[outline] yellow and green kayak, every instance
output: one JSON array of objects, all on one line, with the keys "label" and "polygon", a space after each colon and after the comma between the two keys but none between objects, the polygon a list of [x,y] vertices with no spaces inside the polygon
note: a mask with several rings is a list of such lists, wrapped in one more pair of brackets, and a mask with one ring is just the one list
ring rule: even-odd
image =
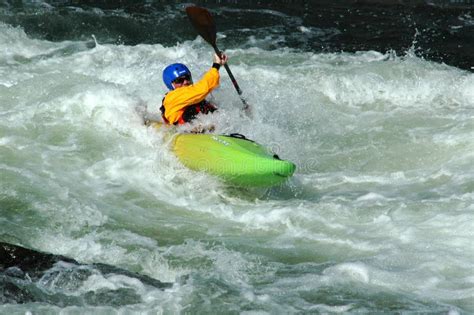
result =
[{"label": "yellow and green kayak", "polygon": [[205,172],[219,177],[232,185],[250,187],[267,187],[276,185],[283,182],[293,175],[296,167],[292,162],[280,159],[277,155],[270,152],[263,146],[238,134],[225,135],[184,133],[175,135],[172,141],[172,150],[181,162],[187,167],[193,170]]}]

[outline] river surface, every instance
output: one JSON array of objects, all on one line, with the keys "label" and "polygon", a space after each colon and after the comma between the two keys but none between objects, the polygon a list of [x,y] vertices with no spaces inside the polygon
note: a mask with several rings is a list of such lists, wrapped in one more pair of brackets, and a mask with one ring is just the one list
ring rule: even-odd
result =
[{"label": "river surface", "polygon": [[[269,189],[245,189],[230,187],[214,177],[185,169],[170,151],[166,132],[144,126],[136,107],[157,113],[166,89],[161,79],[162,68],[173,62],[186,62],[196,79],[211,66],[212,48],[194,32],[183,11],[186,4],[170,1],[121,1],[119,5],[97,0],[81,6],[76,1],[2,1],[0,9],[0,241],[80,261],[82,267],[61,260],[37,278],[0,268],[0,314],[83,314],[147,313],[182,314],[436,313],[474,314],[474,39],[474,10],[467,0],[454,5],[439,1],[384,5],[376,1],[329,3],[295,1],[259,3],[224,1],[193,2],[209,7],[217,22],[218,46],[229,54],[231,68],[254,112],[253,119],[241,114],[241,102],[223,70],[220,86],[211,97],[221,110],[198,121],[215,124],[217,133],[241,133],[297,164],[296,174],[285,184]],[[121,274],[90,267],[99,263],[126,271]]]}]

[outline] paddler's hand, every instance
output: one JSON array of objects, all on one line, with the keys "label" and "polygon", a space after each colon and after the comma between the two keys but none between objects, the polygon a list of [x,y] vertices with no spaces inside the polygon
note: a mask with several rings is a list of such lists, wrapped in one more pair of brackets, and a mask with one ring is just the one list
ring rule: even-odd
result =
[{"label": "paddler's hand", "polygon": [[228,60],[228,56],[221,52],[220,55],[220,57],[218,54],[214,54],[214,63],[216,63],[222,65],[226,64]]}]

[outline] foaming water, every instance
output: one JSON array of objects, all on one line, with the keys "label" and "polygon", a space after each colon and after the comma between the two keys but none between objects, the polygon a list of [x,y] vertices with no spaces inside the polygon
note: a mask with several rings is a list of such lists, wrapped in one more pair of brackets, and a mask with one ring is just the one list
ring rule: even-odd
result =
[{"label": "foaming water", "polygon": [[0,110],[1,240],[17,242],[42,251],[68,256],[85,263],[106,263],[174,284],[170,289],[152,289],[135,279],[91,273],[78,289],[57,288],[45,278],[36,285],[48,292],[60,289],[64,297],[91,292],[133,290],[129,305],[111,301],[62,303],[58,302],[1,306],[1,312],[108,312],[112,311],[221,312],[260,311],[270,313],[378,311],[450,312],[473,312],[473,179],[474,75],[457,69],[408,55],[375,52],[314,54],[285,49],[266,51],[257,48],[228,50],[232,69],[255,114],[251,120],[240,113],[241,104],[225,73],[213,98],[222,110],[211,117],[201,117],[199,123],[215,123],[218,133],[239,132],[271,148],[279,156],[297,163],[297,174],[285,185],[264,191],[243,190],[227,187],[216,178],[183,168],[169,150],[167,131],[144,127],[135,107],[140,106],[156,114],[165,90],[160,74],[165,65],[178,61],[186,62],[196,76],[210,68],[211,50],[200,38],[170,47],[159,45],[92,45],[87,42],[51,42],[31,39],[20,29],[1,25]]}]

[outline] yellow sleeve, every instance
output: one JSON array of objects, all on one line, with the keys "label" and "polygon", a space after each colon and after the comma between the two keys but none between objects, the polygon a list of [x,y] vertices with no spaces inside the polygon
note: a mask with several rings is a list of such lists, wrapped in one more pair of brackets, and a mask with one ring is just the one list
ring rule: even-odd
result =
[{"label": "yellow sleeve", "polygon": [[202,79],[195,84],[170,91],[165,97],[163,101],[163,105],[165,109],[165,118],[172,124],[179,120],[187,106],[193,105],[198,103],[205,99],[205,98],[212,90],[218,86],[220,77],[219,72],[216,68],[212,67],[208,72],[206,72]]}]

